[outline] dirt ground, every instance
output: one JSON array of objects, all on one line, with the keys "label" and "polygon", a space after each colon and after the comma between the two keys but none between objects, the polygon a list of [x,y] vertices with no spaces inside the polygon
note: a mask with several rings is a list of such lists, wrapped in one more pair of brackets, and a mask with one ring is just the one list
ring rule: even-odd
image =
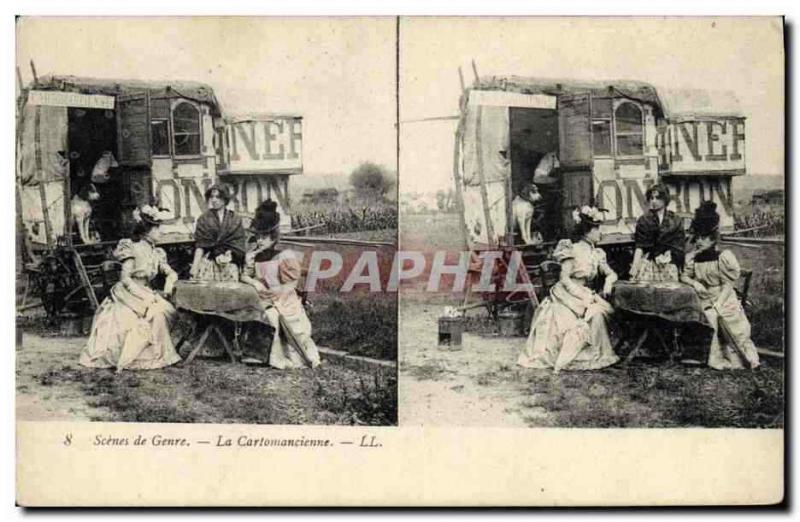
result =
[{"label": "dirt ground", "polygon": [[108,409],[91,406],[79,382],[48,379],[47,374],[54,368],[78,369],[78,355],[86,340],[82,337],[45,337],[24,332],[22,346],[17,348],[16,381],[16,416],[18,420],[43,421],[67,420],[72,421],[87,421],[110,417],[111,413]]},{"label": "dirt ground", "polygon": [[[444,305],[426,303],[410,299],[401,299],[400,307],[399,360],[400,368],[399,409],[400,425],[525,427],[533,417],[548,415],[544,409],[533,407],[531,403],[532,395],[526,388],[516,364],[516,357],[524,343],[524,337],[496,337],[465,333],[461,349],[456,351],[438,347],[438,332],[437,319]],[[502,373],[503,380],[495,378]]]}]

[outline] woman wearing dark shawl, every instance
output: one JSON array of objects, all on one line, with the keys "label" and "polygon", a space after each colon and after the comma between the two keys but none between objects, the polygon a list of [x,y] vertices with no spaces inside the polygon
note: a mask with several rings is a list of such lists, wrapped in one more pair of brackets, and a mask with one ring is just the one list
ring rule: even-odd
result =
[{"label": "woman wearing dark shawl", "polygon": [[675,213],[667,209],[670,199],[669,192],[665,185],[658,184],[649,188],[646,193],[649,209],[637,221],[634,237],[635,245],[635,252],[630,274],[632,280],[652,282],[665,281],[679,281],[679,270],[683,268],[685,253],[685,236],[682,221]]},{"label": "woman wearing dark shawl", "polygon": [[215,183],[204,194],[209,209],[201,215],[196,224],[194,237],[196,245],[194,257],[190,273],[192,279],[214,281],[238,281],[240,269],[244,262],[245,246],[245,234],[241,218],[233,211],[226,208],[231,196],[224,187]]}]

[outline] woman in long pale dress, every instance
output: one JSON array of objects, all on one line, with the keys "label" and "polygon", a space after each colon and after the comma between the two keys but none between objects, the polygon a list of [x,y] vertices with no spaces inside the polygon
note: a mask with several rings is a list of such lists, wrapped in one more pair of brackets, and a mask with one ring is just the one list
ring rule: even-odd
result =
[{"label": "woman in long pale dress", "polygon": [[178,276],[167,262],[166,251],[155,246],[160,236],[159,223],[167,217],[166,212],[151,206],[145,206],[135,212],[136,223],[133,238],[120,240],[114,252],[114,257],[122,263],[121,280],[112,287],[110,294],[101,304],[95,314],[89,339],[79,358],[80,365],[95,368],[116,368],[117,372],[127,369],[158,369],[181,361],[170,336],[170,325],[176,313],[174,307],[161,295],[150,287],[150,283],[159,273],[165,275],[166,279],[162,294],[171,295]]},{"label": "woman in long pale dress", "polygon": [[[617,280],[617,275],[608,265],[605,252],[594,245],[601,239],[599,225],[603,216],[597,208],[585,207],[575,214],[578,241],[574,242],[567,239],[559,241],[552,255],[561,265],[560,280],[552,288],[549,296],[542,301],[536,310],[527,342],[518,359],[518,364],[527,368],[553,368],[554,372],[562,370],[588,370],[604,368],[615,363],[619,360],[615,354],[609,337],[607,323],[613,308],[604,297],[610,295],[613,283]],[[606,275],[603,290],[599,295],[588,287],[588,283],[595,279],[600,274]]]},{"label": "woman in long pale dress", "polygon": [[190,273],[192,279],[208,281],[239,281],[241,268],[244,262],[245,250],[245,231],[240,216],[226,207],[230,201],[230,195],[225,187],[215,183],[204,193],[208,208],[198,219],[195,228],[195,251]]},{"label": "woman in long pale dress", "polygon": [[735,255],[730,250],[720,251],[715,247],[718,237],[719,216],[716,212],[716,204],[706,200],[695,212],[695,216],[691,226],[696,249],[688,254],[681,281],[694,287],[704,307],[704,311],[714,330],[708,356],[708,365],[718,370],[755,368],[759,366],[759,357],[755,346],[751,339],[751,327],[735,291],[735,285],[741,274],[740,266]]},{"label": "woman in long pale dress", "polygon": [[281,369],[290,368],[315,367],[320,364],[319,351],[311,336],[312,327],[297,291],[297,287],[301,274],[301,264],[299,254],[288,249],[278,250],[280,215],[276,210],[276,203],[268,199],[258,206],[250,228],[257,236],[257,248],[246,255],[242,281],[251,285],[258,291],[264,310],[264,318],[273,328],[272,340],[269,357],[270,366]]}]

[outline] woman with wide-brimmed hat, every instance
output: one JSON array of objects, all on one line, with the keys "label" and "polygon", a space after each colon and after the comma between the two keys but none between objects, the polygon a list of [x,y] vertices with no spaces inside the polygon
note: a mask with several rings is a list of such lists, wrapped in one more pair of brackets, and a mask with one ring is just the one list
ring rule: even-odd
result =
[{"label": "woman with wide-brimmed hat", "polygon": [[[158,369],[181,361],[170,336],[170,325],[175,315],[175,308],[164,298],[171,294],[178,276],[169,265],[165,251],[156,246],[160,236],[160,224],[169,217],[169,212],[154,205],[145,205],[134,210],[134,229],[131,238],[120,240],[113,254],[122,265],[120,281],[113,286],[109,295],[97,309],[93,322],[90,337],[79,358],[80,365],[96,368],[115,368],[118,372],[124,369]],[[152,280],[159,274],[166,276],[164,287],[160,293],[151,287]]]},{"label": "woman with wide-brimmed hat", "polygon": [[197,220],[194,233],[195,245],[194,259],[190,271],[191,279],[213,281],[239,281],[241,268],[244,262],[245,250],[245,233],[241,218],[235,211],[227,208],[231,198],[227,189],[222,184],[214,184],[205,191],[205,198],[208,208]]},{"label": "woman with wide-brimmed hat", "polygon": [[[552,255],[561,265],[560,280],[536,309],[527,343],[518,359],[518,364],[527,368],[551,368],[556,372],[563,370],[588,370],[604,368],[617,362],[619,358],[615,354],[609,337],[607,323],[613,309],[607,299],[618,276],[608,265],[605,252],[595,245],[601,240],[600,224],[603,220],[602,209],[585,206],[573,213],[575,224],[575,241],[564,239],[559,241]],[[605,276],[604,286],[599,295],[588,286],[600,274]]]},{"label": "woman with wide-brimmed hat", "polygon": [[741,274],[740,266],[734,253],[729,250],[719,251],[716,246],[719,236],[719,215],[716,211],[716,204],[711,201],[704,201],[696,211],[690,229],[696,249],[688,254],[681,280],[695,289],[704,307],[704,311],[715,331],[709,348],[708,365],[716,369],[735,369],[754,368],[759,365],[759,357],[755,346],[751,339],[751,328],[735,290],[735,285]]},{"label": "woman with wide-brimmed hat", "polygon": [[250,232],[256,236],[256,247],[247,253],[241,281],[250,284],[257,290],[264,309],[264,319],[273,329],[272,341],[268,361],[270,366],[281,369],[288,368],[314,367],[320,364],[319,351],[311,336],[312,327],[296,289],[302,273],[299,253],[278,247],[280,236],[280,214],[274,201],[266,200],[259,205],[250,226]]}]

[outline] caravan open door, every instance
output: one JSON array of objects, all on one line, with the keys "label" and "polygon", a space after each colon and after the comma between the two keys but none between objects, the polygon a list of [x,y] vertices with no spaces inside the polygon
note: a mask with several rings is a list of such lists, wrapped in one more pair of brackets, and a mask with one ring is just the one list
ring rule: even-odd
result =
[{"label": "caravan open door", "polygon": [[593,200],[594,190],[592,174],[592,168],[591,93],[560,95],[558,99],[559,127],[559,156],[561,167],[561,225],[566,231],[571,225],[571,214],[574,207],[590,204]]},{"label": "caravan open door", "polygon": [[138,205],[148,203],[153,192],[152,187],[152,141],[151,118],[151,101],[149,91],[138,93],[116,96],[117,144],[117,158],[120,168],[121,177],[119,190],[120,194],[120,205],[124,212],[128,212]]}]

